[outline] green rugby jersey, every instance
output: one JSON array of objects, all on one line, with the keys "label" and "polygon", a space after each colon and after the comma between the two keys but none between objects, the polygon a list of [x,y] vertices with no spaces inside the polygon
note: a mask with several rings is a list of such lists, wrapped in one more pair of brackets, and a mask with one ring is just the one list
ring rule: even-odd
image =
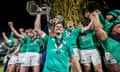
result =
[{"label": "green rugby jersey", "polygon": [[43,71],[44,72],[55,72],[53,71],[58,72],[69,72],[69,57],[73,56],[74,55],[73,48],[71,48],[71,46],[69,45],[71,45],[69,41],[70,41],[69,38],[65,37],[62,38],[61,45],[58,47],[57,48],[56,39],[60,40],[60,38],[50,37],[46,35],[43,39],[47,44],[46,60],[45,65]]},{"label": "green rugby jersey", "polygon": [[83,35],[80,34],[78,38],[78,41],[80,42],[78,42],[80,46],[79,45],[80,49],[80,50],[84,50],[87,49],[85,50],[94,49],[96,48],[96,43],[95,43],[93,38],[95,34],[94,32],[89,30],[90,31],[88,31]]},{"label": "green rugby jersey", "polygon": [[21,53],[28,52],[35,52],[40,53],[41,51],[40,52],[40,47],[43,43],[43,41],[39,38],[34,38],[27,36],[25,36],[24,39],[21,40],[21,46],[22,44],[20,51]]},{"label": "green rugby jersey", "polygon": [[82,28],[75,28],[71,30],[71,31],[67,29],[65,29],[63,33],[63,37],[71,37],[71,42],[70,40],[72,48],[78,48],[77,43],[77,38],[80,32],[81,34],[82,32]]},{"label": "green rugby jersey", "polygon": [[[105,41],[101,41],[102,44],[104,49],[106,50],[104,51],[109,51],[117,61],[120,66],[120,55],[119,54],[120,50],[119,46],[120,48],[120,42],[119,42],[115,40],[110,37],[108,37]],[[114,23],[120,22],[120,18],[116,18],[118,19],[111,21],[113,22],[110,22],[104,19],[104,18],[101,13],[99,16],[99,18],[104,27],[104,29],[109,36],[110,32],[110,31],[112,27],[112,26],[116,25]]]}]

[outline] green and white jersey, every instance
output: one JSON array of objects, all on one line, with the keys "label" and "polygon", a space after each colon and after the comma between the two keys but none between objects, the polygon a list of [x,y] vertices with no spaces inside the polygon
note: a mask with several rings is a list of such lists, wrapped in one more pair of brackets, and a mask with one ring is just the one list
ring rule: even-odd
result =
[{"label": "green and white jersey", "polygon": [[113,23],[106,21],[106,24],[104,25],[104,29],[107,34],[109,34],[112,26],[113,26]]},{"label": "green and white jersey", "polygon": [[70,40],[72,48],[78,48],[77,43],[77,35],[78,37],[79,33],[82,33],[82,28],[75,28],[71,30],[65,29],[63,33],[63,37],[71,37],[71,42]]},{"label": "green and white jersey", "polygon": [[80,49],[80,50],[84,50],[95,49],[96,47],[96,43],[95,43],[93,38],[95,34],[93,31],[89,31],[83,34],[84,35],[81,34],[79,35],[78,40],[80,42],[78,42],[80,46],[79,45]]},{"label": "green and white jersey", "polygon": [[102,46],[105,50],[105,52],[110,52],[112,55],[117,61],[117,62],[119,65],[120,67],[120,54],[119,56],[120,48],[120,42],[117,41],[109,37],[105,40],[100,42],[103,44],[100,44],[104,46]]},{"label": "green and white jersey", "polygon": [[[99,14],[99,18],[101,23],[103,24],[104,30],[107,34],[108,36],[110,33],[111,28],[114,24],[111,22],[110,22],[104,18],[102,14]],[[101,46],[103,47],[105,52],[109,52],[108,51],[111,46],[109,42],[109,38],[108,38],[105,40],[100,42]]]},{"label": "green and white jersey", "polygon": [[111,38],[109,38],[109,43],[110,41],[111,48],[109,48],[109,50],[113,56],[117,61],[120,65],[120,54],[119,56],[120,50],[120,42],[117,41]]},{"label": "green and white jersey", "polygon": [[109,52],[109,49],[112,47],[110,42],[109,41],[109,36],[106,40],[102,41],[99,40],[100,45],[101,45],[105,52]]},{"label": "green and white jersey", "polygon": [[[105,32],[109,35],[110,33],[110,31],[112,27],[114,24],[115,23],[120,22],[120,18],[116,18],[118,19],[111,21],[113,22],[109,22],[107,19],[106,21],[102,14],[99,14],[99,18],[101,23],[103,24]],[[109,42],[109,36],[108,39],[107,39],[104,41],[102,41],[103,43],[101,43],[103,48],[106,50],[104,51],[109,51],[107,50],[111,48],[111,44]],[[104,42],[106,44],[103,44]],[[105,45],[105,46],[104,47],[104,45]],[[109,45],[109,46],[108,47],[108,45]],[[106,47],[106,48],[105,49],[105,47]]]},{"label": "green and white jersey", "polygon": [[[115,40],[110,37],[109,37],[104,41],[102,41],[103,45],[103,49],[104,47],[105,51],[109,51],[112,55],[117,61],[120,66],[120,54],[119,56],[120,48],[120,42]],[[102,15],[103,14],[99,15],[101,23],[104,25],[104,29],[109,36],[110,32],[110,31],[112,27],[114,24],[115,23],[120,22],[120,18],[118,18],[115,20],[111,22],[106,21],[102,16]]]},{"label": "green and white jersey", "polygon": [[27,52],[27,48],[28,48],[31,41],[31,40],[29,36],[24,36],[24,38],[20,40],[21,46],[20,51],[18,52],[23,53]]},{"label": "green and white jersey", "polygon": [[114,24],[115,23],[120,22],[120,18],[116,18],[116,19],[110,22],[104,18],[102,14],[99,14],[99,19],[104,28],[104,29],[108,35],[110,32],[111,28]]},{"label": "green and white jersey", "polygon": [[31,42],[29,46],[26,51],[29,52],[35,52],[40,53],[41,51],[40,50],[40,46],[44,45],[43,44],[43,41],[39,38],[34,38]]},{"label": "green and white jersey", "polygon": [[[47,42],[47,49],[46,56],[46,60],[43,72],[69,72],[69,57],[73,56],[74,55],[73,48],[72,49],[69,42],[69,38],[65,38],[64,36],[64,38],[60,38],[50,37],[46,35],[45,35],[43,39],[45,42],[46,44]],[[56,40],[60,41],[58,40],[60,40],[61,44],[60,43],[59,47],[57,47]]]},{"label": "green and white jersey", "polygon": [[[5,54],[8,55],[11,53],[10,49],[9,51],[8,49]],[[11,47],[12,46],[10,42],[8,42],[7,45],[9,47]]]},{"label": "green and white jersey", "polygon": [[[11,33],[9,37],[9,41],[5,44],[9,47],[12,47],[14,43],[14,35]],[[8,50],[6,51],[6,55],[10,54],[11,52],[12,51]]]},{"label": "green and white jersey", "polygon": [[25,36],[23,40],[21,41],[22,45],[21,50],[20,48],[20,52],[23,52],[21,53],[26,52],[35,52],[40,53],[40,47],[43,43],[43,41],[39,38],[32,38],[28,36]]},{"label": "green and white jersey", "polygon": [[[14,39],[11,39],[5,44],[9,47],[13,47],[14,41]],[[11,53],[13,52],[11,50],[7,50],[5,54],[7,55]],[[10,36],[13,36],[13,34],[10,34]]]},{"label": "green and white jersey", "polygon": [[[12,50],[7,50],[6,55],[8,55],[12,53],[17,49],[18,45],[14,46],[14,49]],[[11,45],[11,42],[9,42],[7,43],[8,47],[13,47],[13,45]],[[14,44],[14,43],[13,42],[13,44]]]},{"label": "green and white jersey", "polygon": [[19,52],[20,53],[25,53],[27,48],[27,45],[24,39],[21,39],[20,42],[21,46]]},{"label": "green and white jersey", "polygon": [[110,22],[104,18],[102,14],[99,14],[99,18],[101,23],[102,24],[104,29],[107,34],[111,33],[110,32],[110,28],[114,25],[112,24],[114,23]]},{"label": "green and white jersey", "polygon": [[14,34],[12,32],[9,37],[10,40],[14,42]]}]

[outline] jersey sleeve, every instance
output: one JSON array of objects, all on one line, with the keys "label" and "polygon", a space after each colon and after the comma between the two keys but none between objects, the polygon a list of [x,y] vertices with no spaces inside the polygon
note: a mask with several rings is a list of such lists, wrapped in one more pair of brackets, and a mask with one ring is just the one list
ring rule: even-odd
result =
[{"label": "jersey sleeve", "polygon": [[111,22],[106,22],[106,25],[104,27],[105,32],[108,34],[110,33],[110,30],[113,25],[113,23]]},{"label": "jersey sleeve", "polygon": [[106,21],[103,15],[101,14],[99,14],[99,19],[102,25],[104,26],[106,23]]},{"label": "jersey sleeve", "polygon": [[10,40],[6,43],[8,45],[6,46],[12,47],[14,43],[14,41]]},{"label": "jersey sleeve", "polygon": [[39,40],[38,38],[36,42],[41,46],[45,43],[42,41],[43,40],[39,38]]},{"label": "jersey sleeve", "polygon": [[14,43],[14,35],[11,33],[9,37],[9,39],[7,43],[7,44],[10,48]]},{"label": "jersey sleeve", "polygon": [[14,34],[11,33],[9,37],[10,40],[14,41]]},{"label": "jersey sleeve", "polygon": [[24,39],[24,43],[29,44],[31,43],[31,40],[29,36],[24,36],[23,41]]},{"label": "jersey sleeve", "polygon": [[115,23],[116,23],[120,22],[120,18],[118,17],[112,22]]},{"label": "jersey sleeve", "polygon": [[48,41],[49,36],[46,34],[43,36],[42,36],[41,40],[42,39],[44,43],[47,43]]},{"label": "jersey sleeve", "polygon": [[24,45],[24,42],[22,38],[20,41],[21,46],[23,43]]},{"label": "jersey sleeve", "polygon": [[77,36],[84,31],[83,30],[82,28],[76,28],[75,32],[77,33],[76,36]]}]

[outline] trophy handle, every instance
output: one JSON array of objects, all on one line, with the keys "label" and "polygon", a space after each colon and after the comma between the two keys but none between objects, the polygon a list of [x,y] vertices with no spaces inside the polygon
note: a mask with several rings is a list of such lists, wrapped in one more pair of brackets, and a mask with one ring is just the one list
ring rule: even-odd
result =
[{"label": "trophy handle", "polygon": [[40,7],[34,2],[36,1],[27,1],[26,6],[26,10],[29,14],[34,16],[35,15],[40,11]]}]

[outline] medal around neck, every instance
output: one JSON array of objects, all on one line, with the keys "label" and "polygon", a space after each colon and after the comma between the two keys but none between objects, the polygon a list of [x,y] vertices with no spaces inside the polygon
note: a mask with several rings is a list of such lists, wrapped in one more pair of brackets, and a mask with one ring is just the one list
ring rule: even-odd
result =
[{"label": "medal around neck", "polygon": [[62,52],[60,50],[56,50],[56,53],[59,54]]},{"label": "medal around neck", "polygon": [[59,48],[62,43],[63,39],[62,37],[60,40],[57,40],[56,36],[55,38],[55,42],[57,46],[56,54],[57,53],[58,54],[62,53],[61,52]]}]

